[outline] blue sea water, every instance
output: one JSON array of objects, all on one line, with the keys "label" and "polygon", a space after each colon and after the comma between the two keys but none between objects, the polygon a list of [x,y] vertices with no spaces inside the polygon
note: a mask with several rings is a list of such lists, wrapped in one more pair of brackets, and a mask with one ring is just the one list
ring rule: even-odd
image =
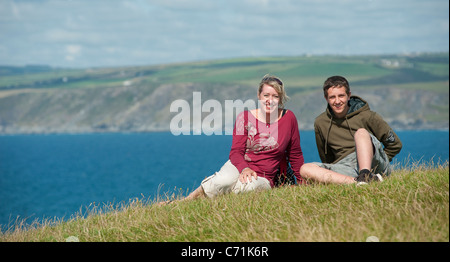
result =
[{"label": "blue sea water", "polygon": [[[153,200],[159,195],[179,189],[185,192],[195,189],[203,179],[218,170],[227,160],[233,137],[227,135],[175,136],[170,133],[160,133],[132,133],[57,135],[14,135],[0,136],[0,227],[3,231],[18,218],[25,219],[29,223],[36,219],[49,218],[66,219],[94,203],[122,203],[136,198]],[[416,162],[440,164],[449,160],[449,131],[397,131],[403,143],[403,150],[394,160],[400,167]],[[306,162],[319,161],[313,131],[301,131],[301,144]]]}]

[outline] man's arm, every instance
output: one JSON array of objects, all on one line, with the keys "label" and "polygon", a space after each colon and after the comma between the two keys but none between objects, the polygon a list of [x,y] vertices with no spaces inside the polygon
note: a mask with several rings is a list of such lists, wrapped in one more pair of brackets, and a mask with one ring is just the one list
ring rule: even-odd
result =
[{"label": "man's arm", "polygon": [[374,135],[384,146],[384,150],[390,161],[401,151],[402,147],[402,143],[398,136],[388,124],[384,120],[378,113],[374,113],[370,121],[369,122],[371,126],[371,130]]}]

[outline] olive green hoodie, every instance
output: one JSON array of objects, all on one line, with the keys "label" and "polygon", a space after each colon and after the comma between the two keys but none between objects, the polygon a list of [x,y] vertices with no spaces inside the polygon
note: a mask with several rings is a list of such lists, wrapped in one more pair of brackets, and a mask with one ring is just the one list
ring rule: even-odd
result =
[{"label": "olive green hoodie", "polygon": [[349,102],[349,109],[345,118],[337,118],[328,104],[326,111],[317,117],[314,124],[316,140],[319,155],[323,163],[336,163],[349,154],[355,151],[354,133],[360,128],[364,128],[376,137],[384,146],[384,150],[390,160],[401,151],[402,144],[399,138],[386,122],[377,113],[370,110],[368,103],[364,100],[356,96],[351,96]]}]

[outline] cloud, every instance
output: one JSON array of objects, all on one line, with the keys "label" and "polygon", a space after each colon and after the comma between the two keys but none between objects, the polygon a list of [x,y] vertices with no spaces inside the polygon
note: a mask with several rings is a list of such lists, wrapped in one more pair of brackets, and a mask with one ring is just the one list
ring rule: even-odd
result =
[{"label": "cloud", "polygon": [[315,54],[359,54],[434,51],[448,51],[448,1],[442,0],[423,1],[419,0],[339,0],[263,0],[219,0],[215,1],[201,0],[131,0],[91,1],[86,0],[70,1],[49,0],[41,1],[6,0],[0,2],[0,33],[2,37],[0,61],[7,64],[20,64],[27,60],[57,66],[113,66],[167,63],[232,57]]},{"label": "cloud", "polygon": [[80,45],[67,45],[65,49],[66,50],[66,54],[65,58],[67,61],[71,61],[75,60],[75,58],[79,56],[81,52],[82,48]]}]

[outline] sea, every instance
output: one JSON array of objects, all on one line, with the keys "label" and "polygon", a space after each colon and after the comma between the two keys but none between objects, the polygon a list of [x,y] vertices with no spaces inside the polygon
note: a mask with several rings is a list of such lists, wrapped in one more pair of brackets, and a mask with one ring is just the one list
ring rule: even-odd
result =
[{"label": "sea", "polygon": [[[0,229],[4,232],[19,223],[28,224],[44,221],[62,221],[85,214],[88,209],[118,206],[137,200],[154,201],[165,198],[173,194],[186,194],[198,187],[203,179],[217,171],[227,161],[232,139],[231,135],[182,135],[176,136],[169,132],[156,132],[152,133],[111,133],[77,134],[23,135],[0,135]],[[449,155],[449,130],[432,130],[420,131],[396,131],[403,144],[403,149],[393,160],[394,168],[400,168],[419,164],[428,165],[448,165]],[[306,162],[320,161],[317,151],[313,131],[300,131],[301,145]]]}]

